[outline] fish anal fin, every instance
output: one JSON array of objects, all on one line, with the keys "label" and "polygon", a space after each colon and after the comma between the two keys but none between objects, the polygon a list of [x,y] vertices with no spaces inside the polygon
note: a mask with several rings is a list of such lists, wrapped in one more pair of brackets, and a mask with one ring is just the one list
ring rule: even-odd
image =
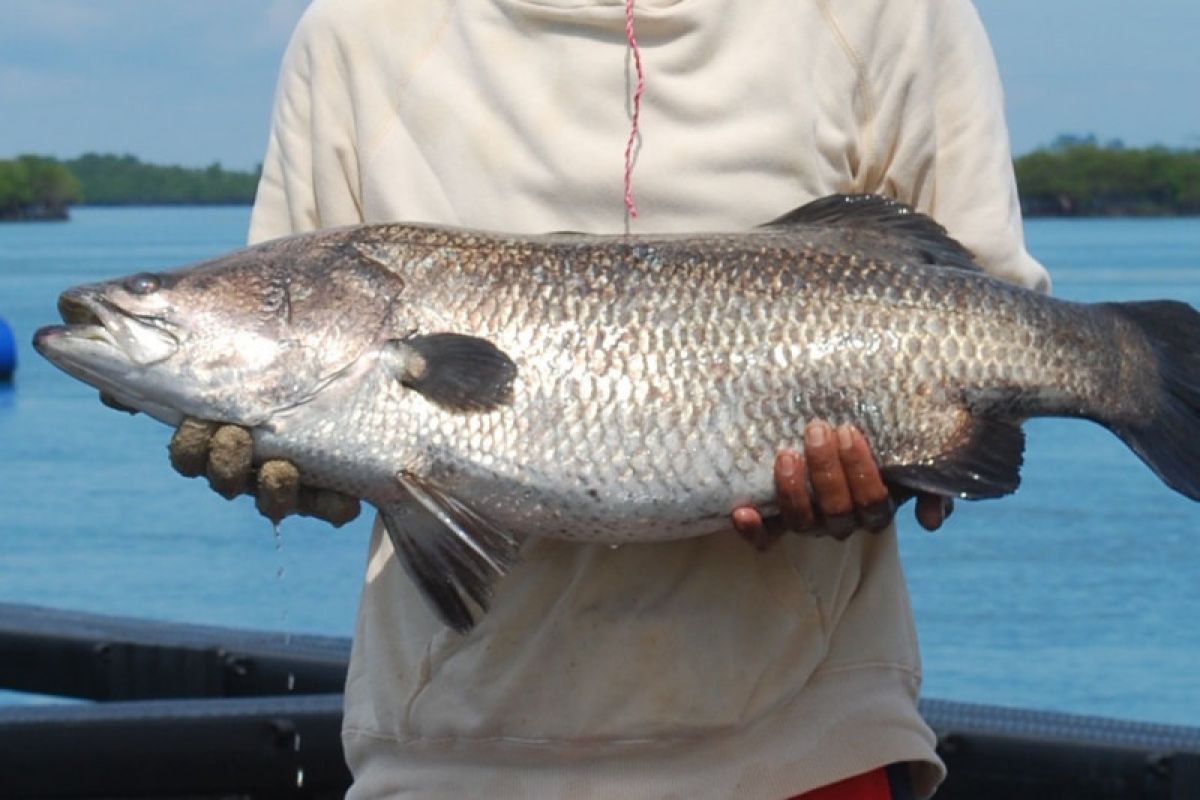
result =
[{"label": "fish anal fin", "polygon": [[413,335],[387,342],[387,352],[393,372],[403,385],[418,392],[432,402],[449,410],[460,412],[480,412],[493,410],[511,402],[513,384],[517,375],[517,367],[510,357],[486,339],[457,333],[435,333],[426,335]]},{"label": "fish anal fin", "polygon": [[442,621],[461,634],[470,630],[488,607],[494,582],[505,574],[518,557],[519,545],[515,538],[430,481],[408,472],[403,472],[396,478],[406,494],[402,499],[379,505],[384,525],[398,557]]},{"label": "fish anal fin", "polygon": [[885,466],[880,470],[884,479],[898,496],[905,498],[914,493],[925,493],[971,500],[1000,497],[1014,492],[1019,485],[1025,438],[1019,421],[1011,419],[967,416],[958,441],[945,452],[920,463]]},{"label": "fish anal fin", "polygon": [[839,227],[874,231],[901,239],[908,245],[909,256],[925,263],[979,272],[983,271],[969,251],[949,234],[946,229],[932,218],[894,199],[872,194],[835,194],[812,201],[762,226],[764,228],[786,228],[799,225]]},{"label": "fish anal fin", "polygon": [[439,525],[431,525],[427,515],[414,514],[412,503],[393,503],[379,507],[384,527],[392,543],[397,558],[437,615],[446,625],[458,632],[466,632],[475,624],[477,612],[468,604],[445,567],[435,541],[442,533]]}]

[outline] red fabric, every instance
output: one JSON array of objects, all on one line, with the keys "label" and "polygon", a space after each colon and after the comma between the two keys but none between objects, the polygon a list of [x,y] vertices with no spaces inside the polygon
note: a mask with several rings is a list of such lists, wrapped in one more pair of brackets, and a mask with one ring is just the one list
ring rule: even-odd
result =
[{"label": "red fabric", "polygon": [[858,775],[833,784],[827,785],[795,797],[789,800],[892,800],[888,777],[885,768],[879,768],[870,772]]}]

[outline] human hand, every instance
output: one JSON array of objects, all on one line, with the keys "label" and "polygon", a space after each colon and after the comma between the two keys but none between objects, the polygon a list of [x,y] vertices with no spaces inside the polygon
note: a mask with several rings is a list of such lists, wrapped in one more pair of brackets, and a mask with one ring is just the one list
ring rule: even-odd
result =
[{"label": "human hand", "polygon": [[223,425],[188,418],[183,421],[173,436],[169,448],[171,464],[181,474],[187,477],[207,476],[211,487],[229,500],[242,493],[254,495],[259,512],[276,523],[290,514],[319,517],[339,528],[360,514],[360,500],[350,496],[301,484],[298,469],[286,460],[273,460],[262,463],[255,468],[252,437],[247,429],[234,425]]},{"label": "human hand", "polygon": [[[738,507],[730,514],[734,527],[743,537],[760,549],[764,549],[785,531],[821,536],[828,535],[842,541],[858,528],[879,531],[886,527],[894,516],[895,502],[883,481],[871,450],[861,432],[853,426],[843,425],[835,430],[822,420],[809,422],[804,432],[804,455],[789,450],[781,451],[776,457],[774,472],[779,509],[777,516],[764,520],[756,508],[748,506]],[[935,495],[917,495],[916,518],[929,531],[937,529],[952,512],[952,501]]]}]

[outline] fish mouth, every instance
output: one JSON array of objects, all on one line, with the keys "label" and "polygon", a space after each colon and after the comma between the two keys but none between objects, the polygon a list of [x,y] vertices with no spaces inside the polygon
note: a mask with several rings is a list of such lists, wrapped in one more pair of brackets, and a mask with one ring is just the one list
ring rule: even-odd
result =
[{"label": "fish mouth", "polygon": [[84,288],[68,290],[58,299],[58,311],[65,325],[47,326],[36,332],[33,346],[41,353],[55,361],[51,353],[76,352],[85,359],[90,354],[104,353],[106,358],[124,360],[138,366],[149,366],[170,357],[178,350],[180,343],[173,326],[160,317],[131,313],[104,296]]},{"label": "fish mouth", "polygon": [[58,300],[58,310],[64,324],[43,327],[34,334],[33,345],[36,351],[66,373],[98,389],[105,404],[126,412],[143,411],[171,425],[179,417],[179,413],[155,399],[157,393],[145,388],[149,368],[173,355],[180,348],[180,340],[173,331],[175,327],[160,318],[128,312],[104,296],[102,288],[80,287],[63,293]]},{"label": "fish mouth", "polygon": [[36,331],[33,344],[35,348],[44,355],[51,344],[63,339],[95,342],[113,349],[120,349],[118,342],[93,309],[81,299],[64,294],[58,300],[58,311],[65,325],[56,325],[46,326]]},{"label": "fish mouth", "polygon": [[67,291],[60,296],[57,307],[62,320],[69,325],[102,326],[101,318],[94,312],[89,304],[80,296]]}]

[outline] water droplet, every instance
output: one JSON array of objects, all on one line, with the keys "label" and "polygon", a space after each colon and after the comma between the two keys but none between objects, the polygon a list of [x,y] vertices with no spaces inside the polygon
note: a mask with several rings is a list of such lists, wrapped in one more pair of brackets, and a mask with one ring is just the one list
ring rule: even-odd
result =
[{"label": "water droplet", "polygon": [[609,547],[608,548],[613,551],[617,550],[622,546],[619,544],[611,544],[607,546]]},{"label": "water droplet", "polygon": [[301,745],[301,736],[299,732],[296,732],[294,736],[293,745],[294,752],[299,752]]},{"label": "water droplet", "polygon": [[304,772],[303,768],[297,768],[296,775],[296,784],[297,788],[302,788],[304,784]]},{"label": "water droplet", "polygon": [[[276,579],[277,593],[284,591],[282,583],[285,577],[286,571],[282,553],[282,541],[279,523],[275,523],[273,527],[277,566],[275,575]],[[291,633],[289,629],[289,610],[287,597],[281,593],[279,596],[282,601],[282,606],[280,610],[280,626],[283,630],[283,643],[286,648],[291,644]],[[289,671],[287,679],[287,692],[294,691],[295,675]]]},{"label": "water droplet", "polygon": [[[292,692],[295,687],[295,676],[294,672],[289,671],[287,678],[287,691]],[[298,748],[298,737],[297,739],[297,750]]]}]

